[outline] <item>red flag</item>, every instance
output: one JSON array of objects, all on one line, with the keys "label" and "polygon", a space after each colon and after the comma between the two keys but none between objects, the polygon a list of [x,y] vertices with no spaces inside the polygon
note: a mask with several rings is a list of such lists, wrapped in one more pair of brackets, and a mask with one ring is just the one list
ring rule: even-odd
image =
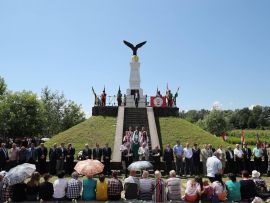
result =
[{"label": "red flag", "polygon": [[221,136],[224,142],[225,141],[227,140],[227,136],[225,132],[223,132]]},{"label": "red flag", "polygon": [[244,130],[242,128],[241,139],[241,143],[244,144],[245,142]]}]

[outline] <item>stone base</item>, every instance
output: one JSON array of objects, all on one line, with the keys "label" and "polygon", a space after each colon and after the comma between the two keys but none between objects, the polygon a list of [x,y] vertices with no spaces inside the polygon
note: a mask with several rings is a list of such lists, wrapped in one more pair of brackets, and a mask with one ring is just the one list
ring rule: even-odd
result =
[{"label": "stone base", "polygon": [[[136,107],[135,105],[134,96],[132,95],[127,95],[126,102],[126,107]],[[146,107],[146,101],[145,103],[146,97],[147,96],[140,96],[140,98],[139,102],[138,107]]]},{"label": "stone base", "polygon": [[164,107],[166,108],[158,107],[154,107],[153,110],[154,108],[154,113],[155,117],[171,117],[169,116],[175,117],[179,117],[179,108],[175,107]]},{"label": "stone base", "polygon": [[127,94],[126,99],[127,97],[126,102],[126,107],[136,107],[135,104],[133,92],[135,90],[139,90],[140,99],[139,102],[138,107],[146,107],[146,97],[147,96],[143,95],[143,89],[139,88],[138,89],[134,88],[136,89],[127,89],[126,96]]}]

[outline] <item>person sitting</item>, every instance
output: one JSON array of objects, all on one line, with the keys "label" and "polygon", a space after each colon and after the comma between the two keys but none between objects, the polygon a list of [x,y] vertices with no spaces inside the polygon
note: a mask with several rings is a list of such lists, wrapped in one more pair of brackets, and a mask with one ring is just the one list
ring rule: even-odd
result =
[{"label": "person sitting", "polygon": [[67,186],[67,182],[64,178],[65,173],[64,171],[60,171],[58,174],[58,179],[55,180],[53,185],[54,189],[54,192],[53,197],[55,201],[64,201],[65,199]]},{"label": "person sitting", "polygon": [[152,200],[155,202],[164,202],[166,201],[166,197],[165,184],[162,178],[161,179],[161,175],[160,171],[155,171],[155,180],[152,181],[153,198]]},{"label": "person sitting", "polygon": [[242,180],[240,180],[240,187],[241,197],[243,201],[246,201],[251,202],[254,198],[256,195],[256,186],[253,180],[249,179],[249,175],[248,171],[244,170],[242,173]]},{"label": "person sitting", "polygon": [[119,180],[117,176],[117,172],[115,171],[113,171],[112,174],[112,178],[108,180],[108,199],[111,200],[120,200],[121,198],[121,193],[123,189],[123,186],[121,181]]},{"label": "person sitting", "polygon": [[229,173],[228,176],[229,180],[225,182],[228,192],[228,201],[237,201],[237,202],[241,200],[240,184],[236,179],[236,175],[231,173]]},{"label": "person sitting", "polygon": [[225,201],[227,198],[227,194],[226,187],[223,181],[222,180],[222,175],[220,174],[216,174],[215,176],[215,180],[212,184],[212,188],[213,188],[215,194],[213,195],[216,195],[220,201]]},{"label": "person sitting", "polygon": [[34,172],[31,177],[30,181],[27,183],[26,196],[28,201],[36,201],[38,198],[39,187],[40,177],[40,173],[38,172]]},{"label": "person sitting", "polygon": [[13,186],[13,190],[12,201],[17,202],[21,202],[26,201],[26,184],[23,182],[19,183],[18,183],[14,185]]},{"label": "person sitting", "polygon": [[168,200],[176,201],[180,201],[181,199],[181,182],[180,178],[176,178],[176,172],[173,170],[172,169],[169,173],[170,177],[166,182],[167,191],[167,196]]},{"label": "person sitting", "polygon": [[39,198],[43,200],[44,201],[51,201],[52,199],[52,198],[54,191],[53,185],[49,180],[52,176],[49,174],[47,173],[43,175],[44,182],[42,182],[39,186]]},{"label": "person sitting", "polygon": [[93,180],[93,176],[87,176],[86,179],[83,180],[83,184],[82,199],[87,201],[90,200],[95,200],[96,198],[96,182],[97,182],[94,178]]},{"label": "person sitting", "polygon": [[138,181],[140,181],[139,198],[141,200],[146,200],[144,201],[151,200],[152,200],[152,180],[148,178],[149,174],[149,172],[147,171],[143,171],[142,178]]},{"label": "person sitting", "polygon": [[197,182],[195,178],[194,179],[188,180],[186,186],[185,194],[183,199],[186,201],[191,202],[195,202],[200,198],[201,192],[201,187],[199,183]]},{"label": "person sitting", "polygon": [[73,199],[77,199],[77,201],[80,197],[80,195],[82,188],[82,183],[79,179],[78,181],[79,174],[77,172],[73,172],[71,175],[71,179],[68,181],[67,186],[67,190],[66,195],[67,199],[71,200]]},{"label": "person sitting", "polygon": [[13,187],[14,186],[7,184],[9,183],[4,182],[2,189],[2,193],[1,202],[6,202],[13,198],[12,195],[13,197],[13,191],[12,193]]},{"label": "person sitting", "polygon": [[109,182],[105,181],[105,177],[102,173],[99,177],[99,181],[97,182],[96,191],[96,200],[100,201],[104,201],[108,200],[108,183]]},{"label": "person sitting", "polygon": [[259,172],[255,170],[253,170],[252,173],[252,178],[254,182],[255,183],[257,196],[263,199],[266,199],[270,197],[270,193],[267,188],[266,182],[260,177],[260,172]]},{"label": "person sitting", "polygon": [[133,199],[137,199],[138,197],[139,192],[140,184],[139,180],[136,177],[136,170],[132,170],[134,169],[130,170],[130,174],[128,178],[125,178],[124,182],[125,198],[126,199],[130,200]]}]

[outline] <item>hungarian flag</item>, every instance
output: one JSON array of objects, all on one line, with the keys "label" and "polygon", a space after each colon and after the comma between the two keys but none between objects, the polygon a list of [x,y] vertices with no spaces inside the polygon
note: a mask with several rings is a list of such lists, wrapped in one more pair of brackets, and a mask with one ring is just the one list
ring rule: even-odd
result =
[{"label": "hungarian flag", "polygon": [[244,130],[242,128],[241,139],[241,143],[244,144],[245,143],[245,139]]}]

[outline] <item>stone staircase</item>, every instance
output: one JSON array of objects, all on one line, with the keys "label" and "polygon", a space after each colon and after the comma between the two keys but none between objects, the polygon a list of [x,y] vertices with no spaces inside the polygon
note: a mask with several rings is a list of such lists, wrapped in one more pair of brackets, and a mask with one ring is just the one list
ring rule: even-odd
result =
[{"label": "stone staircase", "polygon": [[148,118],[147,113],[147,109],[145,108],[131,108],[125,107],[124,116],[123,135],[124,136],[127,129],[128,131],[128,129],[130,125],[133,129],[134,130],[136,126],[138,126],[140,131],[142,126],[144,126],[146,131],[147,131],[149,141],[148,146],[150,154],[150,156],[152,152],[151,139],[151,135],[150,137]]}]

